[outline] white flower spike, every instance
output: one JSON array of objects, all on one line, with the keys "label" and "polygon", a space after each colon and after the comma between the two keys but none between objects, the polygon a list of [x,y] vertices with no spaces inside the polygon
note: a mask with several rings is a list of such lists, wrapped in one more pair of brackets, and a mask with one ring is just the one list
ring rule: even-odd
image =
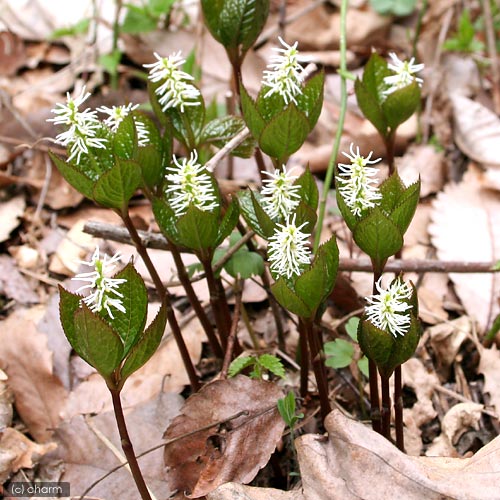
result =
[{"label": "white flower spike", "polygon": [[88,282],[88,284],[82,286],[76,290],[76,294],[88,289],[93,291],[82,300],[93,312],[99,312],[105,309],[113,320],[112,307],[125,314],[126,310],[122,303],[123,294],[118,291],[119,286],[127,280],[107,277],[115,270],[115,265],[120,259],[119,252],[110,258],[106,253],[101,260],[98,246],[94,252],[90,261],[80,261],[80,263],[94,268],[94,271],[86,273],[81,273],[72,278],[74,280]]},{"label": "white flower spike", "polygon": [[[120,124],[130,113],[138,108],[140,104],[135,104],[129,103],[128,105],[114,106],[111,107],[103,106],[96,110],[109,116],[104,120],[104,124],[110,128],[112,132],[116,132]],[[146,146],[149,142],[149,134],[143,123],[134,116],[134,123],[136,128],[138,143],[139,146]]]},{"label": "white flower spike", "polygon": [[413,307],[403,300],[408,299],[412,296],[412,290],[411,286],[400,279],[394,281],[386,291],[381,286],[381,277],[376,284],[376,288],[379,293],[365,298],[369,305],[364,309],[368,320],[375,326],[380,329],[389,331],[395,338],[398,335],[404,336],[409,330],[411,322],[410,315],[406,312]]},{"label": "white flower spike", "polygon": [[354,153],[354,146],[351,142],[350,149],[350,154],[342,152],[351,162],[350,164],[338,164],[340,174],[336,178],[338,185],[338,189],[343,199],[353,214],[359,216],[365,208],[374,208],[377,201],[382,198],[377,186],[372,184],[377,182],[374,176],[378,173],[378,168],[369,167],[368,165],[377,163],[382,159],[371,160],[372,152],[366,157],[361,156],[357,146]]},{"label": "white flower spike", "polygon": [[304,80],[304,70],[299,63],[302,62],[307,62],[308,59],[300,56],[297,49],[298,41],[292,45],[288,45],[281,37],[278,38],[284,48],[272,48],[277,54],[273,55],[270,59],[269,69],[265,70],[262,84],[270,89],[263,97],[268,97],[276,93],[281,95],[286,105],[293,101],[297,105],[296,96],[302,94],[302,84]]},{"label": "white flower spike", "polygon": [[389,54],[392,61],[393,62],[388,64],[388,68],[392,70],[395,74],[384,78],[384,83],[390,86],[383,94],[388,95],[399,89],[403,88],[409,85],[415,80],[421,88],[423,81],[421,78],[415,76],[415,73],[419,72],[424,69],[424,64],[415,64],[415,58],[411,57],[410,61],[401,61],[394,52]]},{"label": "white flower spike", "polygon": [[301,189],[299,185],[293,184],[299,176],[291,175],[291,172],[287,172],[285,164],[281,170],[275,169],[274,174],[265,171],[261,172],[271,178],[263,180],[264,185],[261,191],[263,196],[262,201],[263,207],[267,214],[273,219],[281,217],[286,217],[289,213],[293,212],[300,202],[300,196],[298,192]]},{"label": "white flower spike", "polygon": [[76,163],[80,163],[81,155],[89,153],[89,148],[104,148],[107,141],[105,138],[99,138],[95,135],[101,126],[97,117],[97,113],[89,108],[82,111],[78,109],[91,95],[84,86],[79,96],[73,99],[68,92],[65,104],[57,103],[55,108],[51,110],[56,116],[46,120],[59,125],[67,126],[67,130],[57,135],[55,139],[57,143],[69,148],[69,161],[73,160],[76,156]]},{"label": "white flower spike", "polygon": [[148,78],[154,83],[163,82],[155,91],[163,111],[165,111],[170,108],[177,108],[184,113],[184,106],[197,106],[201,103],[196,100],[200,94],[199,90],[189,82],[195,80],[191,75],[178,68],[186,62],[181,56],[181,51],[164,58],[155,52],[154,55],[158,62],[143,65],[149,69],[149,74]]},{"label": "white flower spike", "polygon": [[277,224],[278,230],[269,238],[268,249],[268,256],[271,270],[280,276],[285,276],[290,279],[295,275],[299,275],[302,267],[310,264],[311,252],[308,243],[310,235],[300,230],[308,223],[306,222],[297,227],[295,222],[296,218],[296,214],[294,214],[291,220],[288,215],[285,224]]},{"label": "white flower spike", "polygon": [[174,154],[173,159],[174,166],[167,167],[167,173],[166,178],[169,182],[166,192],[171,206],[177,216],[181,216],[185,214],[190,204],[192,204],[202,211],[210,211],[217,208],[218,204],[213,185],[206,168],[197,162],[198,158],[197,152],[193,150],[188,161],[185,157],[180,163]]}]

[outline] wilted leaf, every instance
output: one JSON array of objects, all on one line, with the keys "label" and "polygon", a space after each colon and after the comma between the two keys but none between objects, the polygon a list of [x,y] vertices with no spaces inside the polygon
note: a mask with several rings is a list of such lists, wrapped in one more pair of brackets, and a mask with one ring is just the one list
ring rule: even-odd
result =
[{"label": "wilted leaf", "polygon": [[[476,170],[470,169],[460,184],[449,184],[437,197],[433,204],[434,209],[431,215],[432,223],[429,228],[432,241],[437,250],[438,259],[445,261],[453,260],[467,262],[471,261],[492,262],[500,260],[500,200],[496,193],[482,187]],[[468,315],[477,320],[482,331],[486,330],[500,311],[500,306],[496,299],[500,294],[500,281],[496,275],[491,273],[475,274],[450,273],[450,278],[454,282],[456,291]]]},{"label": "wilted leaf", "polygon": [[495,407],[496,414],[500,416],[500,380],[499,376],[500,372],[500,355],[498,349],[494,346],[489,349],[481,349],[480,354],[480,361],[478,369],[478,372],[483,374],[485,379],[484,384],[484,392],[489,393],[489,401],[491,405]]},{"label": "wilted leaf", "polygon": [[[276,408],[276,401],[284,395],[277,386],[268,382],[253,380],[241,375],[228,380],[220,380],[209,384],[188,399],[180,415],[176,417],[165,433],[166,440],[214,423],[214,427],[193,434],[165,448],[165,462],[169,469],[168,481],[172,489],[189,490],[193,498],[202,497],[222,484],[229,481],[248,483],[267,462],[281,436],[285,425]],[[224,423],[219,423],[242,412],[246,412]]]},{"label": "wilted leaf", "polygon": [[305,498],[309,500],[360,500],[376,500],[383,498],[414,500],[439,500],[443,498],[468,499],[477,498],[479,490],[482,498],[495,498],[498,494],[498,486],[500,479],[500,436],[484,447],[471,458],[465,459],[410,457],[400,451],[390,442],[361,423],[346,417],[336,409],[325,420],[325,426],[329,434],[329,440],[324,440],[309,434],[297,439],[296,444]]}]

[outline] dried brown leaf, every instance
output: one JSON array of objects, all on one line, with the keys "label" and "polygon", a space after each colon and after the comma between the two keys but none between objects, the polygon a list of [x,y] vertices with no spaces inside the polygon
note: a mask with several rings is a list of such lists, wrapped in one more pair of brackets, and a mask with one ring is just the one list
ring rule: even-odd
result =
[{"label": "dried brown leaf", "polygon": [[[433,205],[432,222],[429,228],[433,244],[436,248],[439,259],[445,260],[492,262],[500,259],[500,199],[497,194],[483,187],[476,169],[470,168],[461,183],[447,185],[443,192],[439,193]],[[500,277],[498,273],[468,274],[451,273],[450,277],[455,285],[456,292],[468,314],[478,321],[481,330],[486,330],[500,311],[496,298],[500,295]]]},{"label": "dried brown leaf", "polygon": [[[188,399],[180,415],[174,419],[164,435],[166,440],[197,430],[214,423],[212,428],[195,433],[166,447],[165,452],[165,463],[169,467],[168,478],[171,488],[191,492],[191,497],[196,498],[202,497],[224,483],[231,481],[249,483],[267,462],[283,432],[284,422],[277,411],[276,402],[282,395],[282,390],[272,383],[259,380],[253,380],[241,375],[231,379],[215,381],[207,385]],[[222,424],[216,424],[238,414],[239,416]]]},{"label": "dried brown leaf", "polygon": [[410,457],[401,452],[387,440],[360,422],[347,418],[335,409],[324,422],[329,435],[328,440],[314,435],[306,435],[296,440],[305,500],[378,500],[382,498],[413,500],[439,500],[443,498],[451,498],[459,500],[477,499],[479,490],[482,498],[497,498],[500,481],[500,436],[491,442],[469,459]]},{"label": "dried brown leaf", "polygon": [[304,496],[301,490],[285,491],[267,488],[259,488],[247,486],[236,483],[226,483],[207,495],[207,500],[304,500]]},{"label": "dried brown leaf", "polygon": [[17,70],[25,64],[26,60],[26,53],[24,44],[22,39],[12,32],[2,31],[0,34],[0,75],[10,76],[15,74]]},{"label": "dried brown leaf", "polygon": [[500,416],[500,353],[494,344],[490,349],[481,349],[480,354],[480,361],[478,369],[478,372],[484,374],[484,392],[489,393],[489,404],[495,407],[496,414]]},{"label": "dried brown leaf", "polygon": [[[13,428],[7,428],[2,433],[0,440],[0,447],[2,450],[12,452],[14,458],[10,465],[11,472],[16,472],[22,468],[26,468],[31,469],[39,462],[42,456],[58,448],[55,442],[50,442],[43,444],[38,444],[29,439],[25,435]],[[0,471],[1,476],[4,471]]]},{"label": "dried brown leaf", "polygon": [[10,298],[23,305],[32,304],[39,302],[39,298],[27,281],[25,277],[19,272],[13,259],[6,255],[0,255],[0,293]]},{"label": "dried brown leaf", "polygon": [[20,222],[20,218],[23,215],[26,204],[24,196],[18,196],[6,201],[0,203],[0,219],[2,223],[0,227],[0,243],[6,240],[10,237],[10,233],[16,228],[17,228]]},{"label": "dried brown leaf", "polygon": [[453,110],[455,125],[455,140],[462,151],[470,158],[478,162],[488,166],[500,167],[500,120],[496,114],[481,104],[466,97],[458,94],[452,94],[451,99]]},{"label": "dried brown leaf", "polygon": [[33,437],[38,441],[45,441],[49,439],[60,421],[60,412],[66,401],[67,393],[59,379],[53,374],[52,355],[47,346],[47,339],[35,326],[43,312],[42,308],[34,308],[29,310],[19,310],[10,315],[4,322],[0,331],[0,364],[9,377],[9,384],[15,396],[15,404],[17,411]]}]

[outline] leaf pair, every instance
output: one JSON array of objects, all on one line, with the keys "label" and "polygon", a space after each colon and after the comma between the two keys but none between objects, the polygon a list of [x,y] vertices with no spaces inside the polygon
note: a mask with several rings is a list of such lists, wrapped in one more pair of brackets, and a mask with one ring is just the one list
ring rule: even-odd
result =
[{"label": "leaf pair", "polygon": [[159,345],[166,325],[166,306],[162,305],[158,314],[148,327],[144,329],[146,321],[148,300],[146,288],[142,279],[132,265],[128,264],[115,278],[127,280],[119,287],[126,313],[118,312],[112,322],[104,312],[94,313],[85,304],[81,304],[81,296],[71,293],[60,286],[60,318],[66,337],[77,354],[99,372],[110,388],[116,389],[121,388],[127,378],[149,360]]},{"label": "leaf pair", "polygon": [[287,159],[301,147],[308,135],[314,127],[319,117],[323,102],[324,73],[320,72],[304,84],[301,94],[296,96],[297,104],[292,102],[286,105],[282,96],[276,94],[265,97],[269,90],[265,87],[261,88],[256,100],[252,99],[244,87],[240,86],[242,110],[246,124],[262,150],[274,160],[276,166],[286,163]]},{"label": "leaf pair", "polygon": [[338,207],[346,223],[352,232],[354,240],[359,247],[370,256],[377,271],[382,271],[387,259],[398,252],[403,247],[403,237],[413,217],[419,200],[420,186],[420,180],[406,188],[397,171],[380,185],[380,191],[382,198],[374,208],[368,209],[359,216],[353,214],[343,198],[340,190],[336,190]]},{"label": "leaf pair", "polygon": [[388,86],[383,79],[394,74],[388,67],[387,61],[374,52],[365,67],[362,79],[357,79],[355,83],[355,92],[358,104],[363,114],[375,127],[384,139],[393,136],[398,126],[407,120],[418,108],[421,96],[420,89],[416,81],[387,95]]}]

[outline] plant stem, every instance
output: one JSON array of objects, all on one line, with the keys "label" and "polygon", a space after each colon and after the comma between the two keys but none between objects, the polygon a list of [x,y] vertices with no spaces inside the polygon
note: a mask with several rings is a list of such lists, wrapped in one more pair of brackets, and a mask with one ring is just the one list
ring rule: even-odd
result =
[{"label": "plant stem", "polygon": [[324,183],[323,192],[320,200],[318,216],[317,227],[314,244],[314,252],[315,254],[320,244],[321,236],[321,231],[325,214],[327,197],[331,186],[335,169],[336,160],[338,155],[344,124],[347,106],[347,88],[345,74],[347,70],[346,16],[347,17],[348,0],[342,0],[341,4],[340,19],[340,84],[341,88],[340,107],[339,117],[335,139],[330,158]]},{"label": "plant stem", "polygon": [[125,420],[121,403],[120,393],[120,389],[110,389],[116,421],[123,451],[130,467],[131,472],[142,500],[152,500],[138,464],[133,447],[132,443],[129,436]]},{"label": "plant stem", "polygon": [[381,414],[381,418],[382,426],[381,424],[382,435],[389,440],[391,440],[390,428],[391,418],[391,403],[389,385],[389,378],[381,376],[382,403]]},{"label": "plant stem", "polygon": [[300,352],[299,350],[300,358],[300,394],[302,398],[306,397],[308,393],[308,382],[309,362],[309,358],[307,334],[306,326],[302,318],[299,318],[299,342]]},{"label": "plant stem", "polygon": [[[123,0],[116,0],[116,4],[115,17],[113,23],[112,53],[113,57],[118,50],[118,43],[120,31],[120,17],[121,11],[123,4]],[[111,85],[112,89],[117,90],[118,88],[118,77],[117,68],[114,68],[117,70],[110,75],[111,79]]]},{"label": "plant stem", "polygon": [[220,280],[217,280],[213,272],[211,264],[211,259],[200,259],[204,269],[210,296],[210,301],[215,319],[215,321],[224,353],[227,349],[227,343],[230,331],[231,321],[231,317],[224,289]]},{"label": "plant stem", "polygon": [[394,398],[395,420],[396,440],[396,444],[399,449],[403,452],[405,452],[404,445],[403,411],[402,386],[402,380],[401,365],[396,368],[394,374]]},{"label": "plant stem", "polygon": [[319,394],[322,419],[324,420],[331,411],[331,408],[329,400],[328,387],[325,367],[323,361],[321,354],[322,347],[321,342],[319,337],[320,331],[316,329],[313,321],[309,319],[304,319],[305,326],[307,334],[309,347],[311,355],[312,363]]},{"label": "plant stem", "polygon": [[267,169],[262,152],[259,147],[255,147],[255,154],[254,152],[256,163],[257,163],[258,173],[261,183],[261,185],[263,185],[263,181],[267,178],[263,172],[267,172]]},{"label": "plant stem", "polygon": [[169,248],[175,263],[179,280],[182,284],[190,302],[206,334],[208,341],[213,352],[216,357],[220,358],[224,358],[224,353],[210,321],[194,290],[183,262],[178,247],[173,242],[169,241]]},{"label": "plant stem", "polygon": [[[379,394],[378,389],[378,371],[375,362],[369,359],[369,376],[370,398],[372,427],[375,432],[382,433],[381,419]],[[382,274],[374,270],[372,293],[377,294],[376,284]]]},{"label": "plant stem", "polygon": [[224,358],[222,370],[220,375],[221,379],[226,379],[229,367],[231,361],[236,338],[237,334],[240,312],[242,305],[242,290],[238,279],[237,278],[234,285],[235,301],[235,307],[231,325],[230,333],[228,339],[226,352]]},{"label": "plant stem", "polygon": [[386,151],[386,157],[389,169],[389,175],[393,174],[395,170],[395,164],[394,160],[395,152],[395,130],[391,130],[389,134],[384,140]]},{"label": "plant stem", "polygon": [[171,303],[171,298],[158,273],[152,262],[146,249],[142,243],[142,241],[127,211],[125,210],[119,213],[128,231],[136,249],[143,260],[154,283],[159,295],[165,302],[168,322],[177,345],[180,352],[183,363],[189,378],[192,390],[196,392],[200,387],[197,375],[185,343]]}]

